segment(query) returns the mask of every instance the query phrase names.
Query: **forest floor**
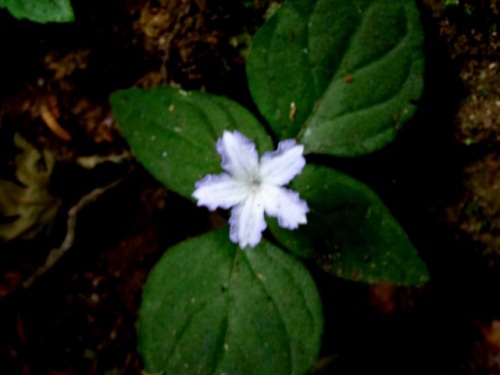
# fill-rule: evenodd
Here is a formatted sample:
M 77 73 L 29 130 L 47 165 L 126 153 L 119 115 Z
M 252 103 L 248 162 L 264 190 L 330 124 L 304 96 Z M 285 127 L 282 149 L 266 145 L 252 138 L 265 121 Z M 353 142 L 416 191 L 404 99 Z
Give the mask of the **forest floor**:
M 210 224 L 206 212 L 161 186 L 133 159 L 111 113 L 108 98 L 117 89 L 168 84 L 225 95 L 253 109 L 246 81 L 244 64 L 251 37 L 263 22 L 268 8 L 278 4 L 269 0 L 208 1 L 202 0 L 74 0 L 76 23 L 42 25 L 13 19 L 5 10 L 0 12 L 0 179 L 0 208 L 13 212 L 36 201 L 34 210 L 21 211 L 19 221 L 0 221 L 0 239 L 9 241 L 0 248 L 0 373 L 31 375 L 112 374 L 140 374 L 142 364 L 136 348 L 136 322 L 144 282 L 150 269 L 169 246 L 206 230 Z M 418 0 L 426 36 L 426 88 L 417 116 L 397 140 L 383 151 L 355 160 L 335 160 L 334 165 L 369 185 L 378 193 L 407 232 L 431 270 L 431 282 L 422 288 L 371 286 L 339 280 L 325 294 L 333 303 L 324 307 L 328 320 L 317 374 L 357 374 L 369 372 L 391 374 L 500 374 L 500 38 L 500 0 L 459 0 L 455 6 L 442 0 Z M 8 185 L 21 161 L 32 166 L 23 172 L 25 188 Z

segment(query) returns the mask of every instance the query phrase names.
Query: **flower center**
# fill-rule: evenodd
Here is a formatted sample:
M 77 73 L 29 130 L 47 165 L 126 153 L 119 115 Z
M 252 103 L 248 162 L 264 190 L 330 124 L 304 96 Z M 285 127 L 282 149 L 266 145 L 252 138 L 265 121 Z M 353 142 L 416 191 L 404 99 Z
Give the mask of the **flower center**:
M 255 176 L 248 180 L 248 186 L 250 190 L 252 195 L 258 194 L 260 190 L 262 185 L 262 181 L 260 177 L 261 176 Z
M 262 181 L 260 177 L 261 176 L 254 176 L 256 177 L 252 177 L 250 181 L 250 185 L 254 187 L 256 187 L 260 186 Z

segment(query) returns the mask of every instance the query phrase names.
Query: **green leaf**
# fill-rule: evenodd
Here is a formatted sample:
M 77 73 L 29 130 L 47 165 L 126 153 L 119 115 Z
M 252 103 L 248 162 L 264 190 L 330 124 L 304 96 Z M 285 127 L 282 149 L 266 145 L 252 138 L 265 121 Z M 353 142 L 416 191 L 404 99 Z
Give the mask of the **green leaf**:
M 271 139 L 262 126 L 248 111 L 236 103 L 226 98 L 200 92 L 186 92 L 170 86 L 146 90 L 138 89 L 130 89 L 114 92 L 111 97 L 112 109 L 119 124 L 134 153 L 144 166 L 161 182 L 170 189 L 190 199 L 196 182 L 208 174 L 221 172 L 221 157 L 216 151 L 216 140 L 223 135 L 223 129 L 237 129 L 256 142 L 257 147 L 261 152 L 271 150 L 273 146 Z
M 256 34 L 247 65 L 247 72 L 252 95 L 257 105 L 279 138 L 297 137 L 304 146 L 306 153 L 321 153 L 339 156 L 356 156 L 377 150 L 392 140 L 405 122 L 412 117 L 423 89 L 423 33 L 421 27 L 419 13 L 413 0 L 288 0 Z M 295 109 L 291 110 L 292 102 Z
M 319 350 L 323 323 L 321 305 L 315 285 L 308 273 L 299 262 L 265 241 L 254 248 L 243 251 L 229 241 L 229 231 L 225 228 L 181 243 L 167 252 L 152 271 L 145 286 L 139 320 L 139 347 L 147 373 L 184 374 L 252 374 L 256 375 L 297 374 L 307 374 L 315 363 Z
M 69 0 L 0 0 L 0 8 L 7 8 L 13 16 L 19 19 L 27 18 L 32 21 L 40 23 L 55 22 L 74 22 L 74 14 Z
M 269 220 L 269 227 L 276 239 L 293 254 L 315 260 L 319 267 L 332 274 L 346 279 L 371 283 L 387 283 L 397 285 L 421 285 L 429 279 L 428 270 L 402 229 L 377 195 L 362 183 L 332 169 L 315 165 L 307 165 L 300 176 L 296 177 L 291 184 L 291 188 L 300 192 L 300 196 L 309 204 L 308 223 L 293 231 L 280 228 L 275 220 Z

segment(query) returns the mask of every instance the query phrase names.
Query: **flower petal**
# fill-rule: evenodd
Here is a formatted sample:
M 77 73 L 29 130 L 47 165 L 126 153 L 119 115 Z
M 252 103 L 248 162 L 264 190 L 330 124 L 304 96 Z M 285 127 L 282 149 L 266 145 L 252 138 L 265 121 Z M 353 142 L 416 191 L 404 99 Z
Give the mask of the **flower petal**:
M 266 183 L 281 186 L 288 184 L 296 175 L 300 174 L 305 164 L 305 158 L 302 156 L 304 148 L 302 145 L 297 145 L 294 139 L 279 142 L 277 151 L 267 152 L 261 157 L 260 166 L 260 178 Z
M 215 175 L 208 175 L 194 184 L 196 188 L 192 196 L 198 200 L 197 205 L 200 206 L 205 206 L 212 211 L 219 207 L 225 209 L 237 205 L 245 200 L 249 193 L 248 185 L 244 184 L 239 181 L 234 179 L 226 173 Z
M 222 161 L 221 165 L 223 169 L 236 178 L 239 179 L 251 180 L 256 176 L 258 176 L 258 154 L 254 143 L 238 131 L 228 132 L 230 131 L 224 131 L 222 138 L 218 139 L 216 147 L 218 152 L 222 156 Z
M 266 185 L 263 189 L 262 193 L 261 193 L 265 211 L 268 216 L 277 217 L 279 226 L 289 229 L 296 229 L 299 224 L 306 224 L 307 222 L 306 214 L 309 210 L 307 203 L 299 197 L 297 192 L 287 189 L 270 185 Z
M 238 244 L 242 249 L 248 245 L 254 248 L 260 241 L 262 236 L 262 232 L 266 227 L 267 225 L 264 218 L 264 211 L 262 202 L 258 194 L 252 194 L 241 204 L 234 207 L 229 221 L 230 225 L 230 240 Z

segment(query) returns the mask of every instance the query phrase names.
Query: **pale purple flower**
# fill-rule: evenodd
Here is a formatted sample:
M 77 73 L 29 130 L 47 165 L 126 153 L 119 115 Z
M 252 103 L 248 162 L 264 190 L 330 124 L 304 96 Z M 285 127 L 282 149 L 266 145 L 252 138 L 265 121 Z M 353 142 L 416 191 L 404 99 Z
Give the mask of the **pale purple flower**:
M 306 214 L 309 210 L 306 202 L 299 198 L 299 193 L 282 187 L 290 182 L 296 175 L 300 174 L 305 164 L 305 160 L 303 156 L 303 146 L 296 144 L 295 140 L 287 140 L 280 142 L 276 151 L 264 153 L 260 160 L 254 143 L 238 131 L 224 131 L 222 138 L 218 139 L 216 147 L 222 158 L 221 166 L 227 172 L 216 175 L 208 175 L 200 181 L 196 182 L 193 197 L 198 200 L 198 206 L 205 206 L 212 211 L 218 208 L 228 209 L 232 207 L 232 212 L 229 220 L 230 228 L 230 239 L 242 248 L 248 245 L 253 247 L 258 244 L 267 225 L 264 217 L 264 213 L 272 217 L 276 217 L 280 226 L 289 229 L 296 229 L 298 225 L 307 223 Z

